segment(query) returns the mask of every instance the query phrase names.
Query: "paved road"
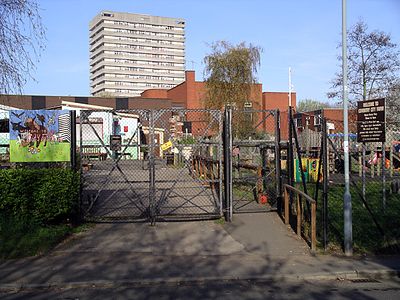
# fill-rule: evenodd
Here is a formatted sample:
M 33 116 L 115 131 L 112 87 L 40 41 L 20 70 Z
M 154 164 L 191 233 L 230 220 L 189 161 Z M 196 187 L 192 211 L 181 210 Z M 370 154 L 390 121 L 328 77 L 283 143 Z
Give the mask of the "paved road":
M 282 223 L 276 213 L 262 214 L 235 215 L 233 223 L 221 224 L 215 221 L 158 223 L 154 226 L 144 223 L 108 224 L 98 224 L 92 229 L 75 237 L 44 256 L 0 262 L 0 290 L 11 292 L 2 296 L 44 299 L 61 297 L 73 299 L 88 298 L 113 298 L 114 293 L 122 298 L 134 298 L 145 299 L 150 298 L 173 299 L 203 299 L 208 298 L 257 299 L 272 297 L 279 299 L 296 298 L 302 293 L 310 295 L 316 299 L 326 299 L 324 296 L 358 299 L 367 299 L 364 294 L 373 298 L 381 293 L 389 298 L 399 293 L 398 286 L 376 283 L 377 287 L 369 286 L 362 290 L 354 289 L 355 285 L 352 281 L 336 290 L 333 283 L 342 284 L 343 279 L 354 279 L 366 277 L 385 278 L 399 274 L 400 266 L 400 257 L 364 258 L 350 258 L 311 254 L 306 244 Z M 330 282 L 319 281 L 317 286 L 316 280 L 328 280 L 338 278 L 342 280 Z M 29 288 L 52 288 L 38 291 Z M 18 294 L 12 294 L 22 288 Z
M 11 290 L 0 292 L 0 297 L 5 300 L 30 299 L 34 300 L 45 299 L 129 299 L 206 299 L 311 299 L 350 299 L 354 300 L 361 299 L 383 299 L 387 300 L 400 298 L 400 283 L 396 281 L 351 281 L 347 280 L 339 281 L 295 281 L 289 282 L 279 281 L 255 281 L 231 280 L 229 281 L 211 281 L 180 284 L 173 283 L 138 285 L 122 284 L 115 286 L 86 286 L 71 288 L 63 288 Z
M 148 219 L 150 206 L 154 207 L 154 213 L 158 216 L 171 218 L 183 215 L 187 218 L 205 215 L 221 216 L 221 205 L 217 189 L 211 189 L 209 181 L 191 176 L 188 168 L 178 168 L 160 163 L 156 164 L 155 175 L 155 194 L 151 206 L 149 202 L 149 189 L 150 175 L 148 169 L 142 169 L 142 162 L 133 160 L 119 161 L 118 168 L 114 168 L 113 161 L 93 161 L 93 167 L 90 171 L 84 172 L 83 202 L 89 218 L 98 219 Z

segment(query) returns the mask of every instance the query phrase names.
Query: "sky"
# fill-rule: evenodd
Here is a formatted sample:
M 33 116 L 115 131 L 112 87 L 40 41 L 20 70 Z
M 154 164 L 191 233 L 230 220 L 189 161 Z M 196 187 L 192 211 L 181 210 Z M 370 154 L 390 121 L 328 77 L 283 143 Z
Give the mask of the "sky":
M 24 93 L 31 95 L 90 96 L 89 73 L 89 31 L 88 24 L 93 17 L 103 10 L 144 14 L 186 19 L 186 70 L 196 70 L 196 80 L 203 81 L 204 58 L 210 51 L 210 44 L 216 41 L 223 40 L 236 44 L 246 42 L 262 48 L 261 63 L 257 76 L 259 82 L 263 84 L 263 91 L 288 91 L 288 67 L 292 68 L 292 82 L 298 100 L 311 99 L 326 102 L 329 89 L 335 73 L 341 71 L 341 65 L 337 58 L 341 51 L 337 44 L 341 41 L 342 11 L 342 0 L 109 0 L 38 0 L 41 10 L 42 21 L 47 29 L 46 40 L 46 47 L 33 74 L 35 81 L 30 80 L 24 88 Z M 400 0 L 347 0 L 347 20 L 348 28 L 360 20 L 366 21 L 370 30 L 378 29 L 390 34 L 393 41 L 400 46 Z

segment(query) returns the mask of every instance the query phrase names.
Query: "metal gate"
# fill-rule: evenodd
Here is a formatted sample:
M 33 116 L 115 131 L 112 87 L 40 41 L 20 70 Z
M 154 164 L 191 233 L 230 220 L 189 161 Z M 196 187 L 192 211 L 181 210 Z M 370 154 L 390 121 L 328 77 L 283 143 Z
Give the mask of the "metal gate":
M 222 167 L 222 115 L 220 111 L 201 109 L 195 110 L 173 109 L 163 109 L 159 110 L 81 110 L 77 122 L 79 129 L 79 142 L 82 186 L 81 207 L 86 219 L 98 221 L 125 220 L 149 220 L 153 221 L 165 219 L 195 219 L 216 218 L 222 216 Z
M 228 109 L 225 116 L 226 120 L 225 132 L 227 133 L 225 144 L 229 144 L 229 138 L 231 141 L 231 145 L 226 146 L 231 149 L 225 152 L 225 165 L 229 170 L 225 174 L 227 178 L 231 183 L 225 185 L 227 195 L 228 218 L 230 219 L 233 213 L 266 212 L 277 208 L 277 201 L 281 194 L 281 176 L 280 147 L 279 110 L 259 110 L 249 109 L 241 110 L 233 109 Z M 228 135 L 232 135 L 231 139 Z

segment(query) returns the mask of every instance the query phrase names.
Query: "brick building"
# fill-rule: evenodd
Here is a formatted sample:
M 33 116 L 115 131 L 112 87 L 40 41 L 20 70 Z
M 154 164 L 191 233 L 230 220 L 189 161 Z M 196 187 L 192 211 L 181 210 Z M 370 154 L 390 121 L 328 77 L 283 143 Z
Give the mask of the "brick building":
M 311 130 L 317 131 L 321 131 L 321 126 L 320 117 L 323 116 L 327 119 L 327 125 L 328 133 L 343 133 L 344 128 L 343 117 L 343 108 L 325 108 L 322 110 L 318 110 L 298 113 L 294 114 L 294 116 L 296 127 L 300 132 L 307 128 Z M 348 113 L 349 125 L 349 133 L 357 133 L 357 111 L 354 109 L 349 109 Z
M 93 18 L 89 25 L 90 53 L 90 81 L 91 95 L 95 96 L 108 95 L 114 95 L 120 97 L 139 97 L 140 93 L 149 88 L 170 88 L 184 81 L 185 59 L 185 20 L 181 19 L 137 14 L 104 11 Z
M 200 109 L 205 107 L 204 101 L 206 90 L 206 86 L 205 82 L 195 80 L 195 71 L 185 71 L 185 81 L 174 87 L 169 89 L 150 89 L 143 91 L 139 97 L 98 97 L 94 96 L 86 97 L 60 96 L 13 95 L 0 95 L 0 104 L 16 107 L 20 109 L 46 109 L 60 107 L 63 101 L 100 106 L 109 107 L 116 109 L 164 109 L 171 108 Z M 251 108 L 255 109 L 274 110 L 279 109 L 281 114 L 281 122 L 280 126 L 282 139 L 286 139 L 288 127 L 287 117 L 288 103 L 288 92 L 262 92 L 262 84 L 253 84 L 252 91 L 248 103 Z M 267 118 L 262 126 L 264 131 L 273 134 L 275 131 L 273 118 Z M 296 93 L 292 93 L 292 105 L 296 107 Z M 260 121 L 266 114 L 259 114 Z

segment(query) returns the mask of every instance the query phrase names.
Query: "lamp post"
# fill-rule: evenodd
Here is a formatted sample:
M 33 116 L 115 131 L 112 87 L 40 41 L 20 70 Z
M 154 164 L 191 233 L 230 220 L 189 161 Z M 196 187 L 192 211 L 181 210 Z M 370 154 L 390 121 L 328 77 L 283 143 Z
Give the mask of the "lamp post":
M 353 254 L 352 243 L 352 208 L 349 179 L 349 150 L 348 127 L 348 98 L 347 75 L 347 39 L 346 16 L 346 0 L 342 0 L 342 65 L 343 87 L 343 107 L 344 129 L 344 142 L 343 146 L 344 150 L 344 167 L 345 187 L 343 209 L 344 207 L 344 251 L 346 256 L 350 256 Z

